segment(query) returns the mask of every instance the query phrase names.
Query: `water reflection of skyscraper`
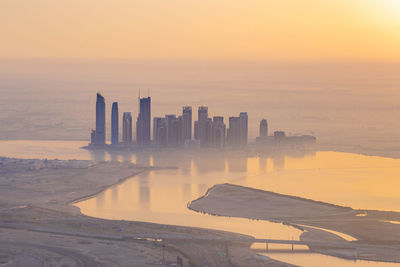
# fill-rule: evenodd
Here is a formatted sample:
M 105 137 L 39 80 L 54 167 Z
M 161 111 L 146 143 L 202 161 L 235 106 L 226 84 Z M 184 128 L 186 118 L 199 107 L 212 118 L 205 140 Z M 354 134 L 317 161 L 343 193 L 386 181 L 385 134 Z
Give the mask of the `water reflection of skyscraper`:
M 183 175 L 190 176 L 192 175 L 191 165 L 187 166 L 180 167 L 180 169 L 179 169 L 181 174 Z
M 186 184 L 182 184 L 182 199 L 183 203 L 187 203 L 191 201 L 192 199 L 191 184 L 185 183 Z
M 194 160 L 194 164 L 196 169 L 198 173 L 204 173 L 221 171 L 223 172 L 225 168 L 225 158 L 223 157 L 213 156 L 211 157 L 207 156 L 201 158 L 199 157 Z
M 117 162 L 118 160 L 118 153 L 117 153 L 114 151 L 108 151 L 108 152 L 110 156 L 110 160 L 113 162 Z
M 274 167 L 274 171 L 280 171 L 285 169 L 285 155 L 279 154 L 275 154 L 277 155 L 272 156 L 273 166 Z
M 247 170 L 247 157 L 235 156 L 225 158 L 227 159 L 228 167 L 230 172 L 246 172 Z
M 100 162 L 104 162 L 106 160 L 105 155 L 106 157 L 106 153 L 105 150 L 90 150 L 91 160 L 97 163 Z
M 111 194 L 112 202 L 113 204 L 117 204 L 118 202 L 118 190 L 119 192 L 118 186 L 113 186 L 111 189 Z
M 197 191 L 198 195 L 197 197 L 201 196 L 205 194 L 208 188 L 207 184 L 198 184 L 197 187 Z
M 96 208 L 99 209 L 104 209 L 105 205 L 105 193 L 103 192 L 99 194 L 98 194 L 96 198 Z
M 191 160 L 190 156 L 189 156 L 184 153 L 171 153 L 166 151 L 164 152 L 160 152 L 152 154 L 153 158 L 154 166 L 163 167 L 177 167 L 186 169 L 190 169 L 191 164 Z
M 136 155 L 136 164 L 143 166 L 148 166 L 152 165 L 150 164 L 152 160 L 151 158 L 152 156 L 150 154 L 146 153 L 141 153 Z
M 150 206 L 150 197 L 151 199 L 149 184 L 149 172 L 145 172 L 139 175 L 139 197 L 140 205 L 141 209 L 145 210 L 149 210 Z
M 122 154 L 123 163 L 124 162 L 129 162 L 136 163 L 136 156 L 128 152 L 126 152 Z
M 267 158 L 263 156 L 259 156 L 258 161 L 259 159 L 259 168 L 260 172 L 265 173 L 267 170 Z
M 249 157 L 245 155 L 234 154 L 230 155 L 204 152 L 204 154 L 194 154 L 184 151 L 159 151 L 155 153 L 147 152 L 134 153 L 127 151 L 118 151 L 90 150 L 91 158 L 94 162 L 113 161 L 120 161 L 136 163 L 141 166 L 174 167 L 178 167 L 181 172 L 186 172 L 190 176 L 190 171 L 198 173 L 204 173 L 217 172 L 229 170 L 229 172 L 245 172 L 249 171 L 248 161 Z M 277 171 L 285 169 L 285 157 L 296 158 L 303 158 L 307 156 L 315 156 L 315 151 L 296 150 L 298 151 L 292 151 L 272 153 L 265 153 L 251 158 L 258 161 L 259 171 L 267 171 L 267 163 L 268 159 L 272 159 L 272 168 Z

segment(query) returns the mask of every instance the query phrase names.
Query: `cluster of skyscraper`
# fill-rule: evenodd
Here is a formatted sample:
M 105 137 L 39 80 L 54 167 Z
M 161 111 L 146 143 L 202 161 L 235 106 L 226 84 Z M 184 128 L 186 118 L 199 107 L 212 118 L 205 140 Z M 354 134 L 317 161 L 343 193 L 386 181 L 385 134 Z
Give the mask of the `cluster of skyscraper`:
M 136 143 L 141 146 L 146 146 L 150 144 L 150 137 L 151 97 L 139 98 L 140 111 L 136 123 Z M 96 108 L 96 129 L 91 132 L 91 145 L 97 147 L 103 147 L 106 145 L 105 130 L 105 102 L 104 98 L 101 94 L 97 93 Z M 111 145 L 116 146 L 120 144 L 119 139 L 119 118 L 118 103 L 114 102 L 112 105 L 111 118 Z M 124 112 L 122 120 L 122 144 L 127 145 L 131 145 L 133 142 L 132 134 L 133 130 L 132 125 L 132 117 L 131 112 Z
M 215 116 L 209 119 L 208 107 L 202 106 L 198 108 L 198 120 L 194 122 L 194 140 L 192 137 L 192 107 L 188 106 L 183 107 L 182 111 L 182 115 L 177 116 L 173 114 L 166 115 L 165 117 L 155 117 L 153 120 L 153 138 L 152 143 L 150 138 L 151 104 L 151 97 L 139 98 L 139 112 L 136 124 L 136 140 L 135 144 L 140 147 L 147 147 L 152 145 L 157 148 L 166 147 L 208 147 L 221 148 L 227 146 L 238 147 L 247 145 L 248 139 L 248 117 L 246 112 L 242 112 L 238 117 L 229 117 L 229 128 L 227 129 L 222 116 Z M 133 144 L 132 135 L 132 116 L 130 112 L 124 112 L 122 120 L 122 142 L 119 142 L 119 123 L 118 102 L 112 103 L 111 120 L 111 142 L 112 146 L 124 145 L 127 146 Z M 98 93 L 96 104 L 96 129 L 92 131 L 91 138 L 91 145 L 95 147 L 103 147 L 106 145 L 105 122 L 105 104 L 104 97 Z
M 241 112 L 239 117 L 229 117 L 229 128 L 227 129 L 222 116 L 214 116 L 212 119 L 208 117 L 208 107 L 201 106 L 198 110 L 198 120 L 194 122 L 194 136 L 196 140 L 199 140 L 202 147 L 212 147 L 221 148 L 225 146 L 231 146 L 235 147 L 242 146 L 246 145 L 248 141 L 248 120 L 247 113 Z
M 209 118 L 208 111 L 208 107 L 202 106 L 198 108 L 198 120 L 194 122 L 194 140 L 192 140 L 192 109 L 189 105 L 182 108 L 182 115 L 167 115 L 164 117 L 155 117 L 153 123 L 153 139 L 156 147 L 176 147 L 180 146 L 191 147 L 210 147 L 221 148 L 225 146 L 239 146 L 247 144 L 248 121 L 247 117 L 247 113 L 241 113 L 239 117 L 229 117 L 229 128 L 227 132 L 223 116 L 214 116 L 213 118 Z M 239 122 L 236 125 L 235 121 Z

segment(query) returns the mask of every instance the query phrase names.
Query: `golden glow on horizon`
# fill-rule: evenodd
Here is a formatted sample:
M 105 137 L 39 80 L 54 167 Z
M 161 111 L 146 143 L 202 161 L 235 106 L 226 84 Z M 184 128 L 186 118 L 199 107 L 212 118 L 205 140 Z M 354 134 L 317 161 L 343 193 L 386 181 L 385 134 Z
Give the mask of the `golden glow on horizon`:
M 391 12 L 396 15 L 399 16 L 400 16 L 400 1 L 396 0 L 382 0 L 381 3 L 383 5 L 387 8 L 389 12 Z M 400 18 L 398 17 L 397 17 L 398 23 L 400 20 Z
M 400 0 L 309 0 L 305 1 L 289 0 L 252 0 L 248 1 L 230 0 L 215 1 L 211 0 L 174 0 L 168 1 L 148 0 L 144 1 L 66 0 L 55 1 L 47 0 L 2 0 L 0 4 L 0 33 L 3 37 L 0 43 L 0 58 L 49 57 L 154 59 L 185 59 L 200 58 L 204 59 L 285 60 L 400 60 Z

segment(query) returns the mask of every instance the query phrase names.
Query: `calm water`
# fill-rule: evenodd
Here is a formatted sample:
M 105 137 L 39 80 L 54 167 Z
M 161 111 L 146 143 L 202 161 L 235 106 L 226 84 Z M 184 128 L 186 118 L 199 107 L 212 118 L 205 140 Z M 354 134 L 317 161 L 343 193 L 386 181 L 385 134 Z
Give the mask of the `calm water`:
M 260 253 L 262 254 L 283 262 L 289 263 L 300 266 L 307 267 L 322 267 L 320 266 L 334 267 L 338 266 L 343 267 L 356 267 L 360 266 L 371 267 L 398 267 L 400 264 L 390 263 L 377 262 L 365 261 L 357 261 L 347 260 L 325 255 L 313 253 L 303 254 L 299 254 L 288 252 L 286 253 L 269 253 L 271 254 L 264 253 Z
M 390 210 L 400 211 L 400 196 L 397 189 L 400 188 L 400 160 L 336 152 L 296 153 L 272 157 L 247 157 L 243 155 L 217 154 L 210 153 L 201 156 L 195 153 L 169 152 L 160 152 L 152 155 L 143 153 L 137 155 L 123 154 L 95 153 L 77 149 L 86 142 L 22 141 L 0 141 L 1 156 L 6 156 L 30 158 L 42 158 L 110 160 L 129 161 L 144 165 L 167 166 L 179 166 L 177 170 L 163 170 L 144 173 L 106 190 L 95 197 L 76 204 L 84 214 L 97 217 L 115 219 L 125 219 L 179 225 L 202 227 L 231 231 L 259 237 L 287 239 L 298 239 L 300 231 L 280 224 L 236 218 L 215 217 L 192 212 L 186 208 L 187 203 L 205 193 L 208 188 L 218 183 L 226 182 L 324 201 L 359 208 Z M 324 262 L 324 266 L 393 266 L 388 263 L 373 263 L 361 261 L 354 262 L 316 254 L 269 253 L 270 257 L 304 266 L 322 266 L 318 263 Z

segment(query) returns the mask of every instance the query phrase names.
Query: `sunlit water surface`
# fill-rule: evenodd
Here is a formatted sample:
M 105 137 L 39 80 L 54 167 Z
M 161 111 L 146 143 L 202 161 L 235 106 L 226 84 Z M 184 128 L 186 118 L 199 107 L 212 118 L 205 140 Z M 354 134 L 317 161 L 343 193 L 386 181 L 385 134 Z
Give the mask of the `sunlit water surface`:
M 177 166 L 178 169 L 159 170 L 146 172 L 113 186 L 94 197 L 75 204 L 83 213 L 91 216 L 112 219 L 122 219 L 207 228 L 230 231 L 254 236 L 259 238 L 298 239 L 301 231 L 281 224 L 236 218 L 215 217 L 194 212 L 187 209 L 187 203 L 203 195 L 209 187 L 219 183 L 230 183 L 323 201 L 358 208 L 400 211 L 400 196 L 397 189 L 400 188 L 400 159 L 394 159 L 336 152 L 293 152 L 270 157 L 250 156 L 239 153 L 223 153 L 209 152 L 202 154 L 191 152 L 167 151 L 150 154 L 151 153 L 130 154 L 86 151 L 78 148 L 86 144 L 85 142 L 57 141 L 0 141 L 1 156 L 30 158 L 89 159 L 97 161 L 107 160 L 130 161 L 142 165 L 165 166 Z M 326 266 L 391 266 L 397 264 L 345 260 L 318 254 L 300 254 L 288 252 L 289 253 L 266 253 L 269 257 L 303 266 L 321 266 L 321 261 Z

